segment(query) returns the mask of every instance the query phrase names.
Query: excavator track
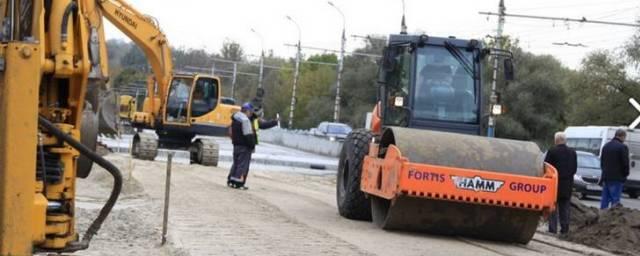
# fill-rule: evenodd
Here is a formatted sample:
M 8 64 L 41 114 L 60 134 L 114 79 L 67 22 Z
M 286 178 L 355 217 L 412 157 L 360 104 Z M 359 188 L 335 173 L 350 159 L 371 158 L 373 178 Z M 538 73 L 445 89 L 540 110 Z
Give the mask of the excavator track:
M 219 154 L 219 145 L 212 139 L 208 139 L 202 138 L 194 142 L 192 146 L 192 154 L 193 162 L 206 166 L 218 166 Z
M 137 133 L 134 138 L 132 145 L 132 156 L 137 159 L 145 160 L 149 160 L 153 161 L 157 155 L 158 151 L 158 141 L 156 137 L 152 134 L 142 133 Z

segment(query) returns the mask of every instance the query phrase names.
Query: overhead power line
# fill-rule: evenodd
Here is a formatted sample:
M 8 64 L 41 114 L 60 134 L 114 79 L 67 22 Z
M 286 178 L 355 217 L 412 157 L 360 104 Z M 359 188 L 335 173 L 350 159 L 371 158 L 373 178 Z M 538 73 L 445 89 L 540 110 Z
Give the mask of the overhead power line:
M 640 28 L 640 24 L 635 23 L 613 22 L 609 21 L 591 20 L 584 17 L 578 19 L 574 18 L 555 17 L 547 16 L 526 15 L 520 14 L 497 13 L 491 12 L 479 12 L 479 14 L 493 16 L 513 17 L 517 18 L 521 18 L 536 19 L 557 21 L 568 22 L 587 23 L 607 25 L 624 26 Z
M 204 71 L 211 72 L 212 70 L 211 68 L 207 68 L 192 66 L 186 66 L 183 68 L 187 69 Z M 235 73 L 239 75 L 256 76 L 260 75 L 256 73 L 251 73 L 236 71 Z M 215 69 L 214 72 L 219 73 L 217 72 L 228 73 L 233 74 L 234 72 L 229 70 Z
M 301 46 L 301 48 L 313 50 L 329 52 L 336 53 L 340 53 L 340 51 L 331 49 L 317 47 L 307 46 Z M 345 54 L 348 54 L 356 56 L 363 56 L 375 58 L 379 58 L 383 57 L 381 55 L 371 54 L 356 52 L 345 52 Z M 285 46 L 293 47 L 297 47 L 297 45 L 289 44 L 285 44 Z
M 571 43 L 565 42 L 559 43 L 561 42 L 555 42 L 551 44 L 556 45 L 562 46 L 579 47 L 586 47 L 584 48 L 588 47 L 588 46 L 581 43 Z

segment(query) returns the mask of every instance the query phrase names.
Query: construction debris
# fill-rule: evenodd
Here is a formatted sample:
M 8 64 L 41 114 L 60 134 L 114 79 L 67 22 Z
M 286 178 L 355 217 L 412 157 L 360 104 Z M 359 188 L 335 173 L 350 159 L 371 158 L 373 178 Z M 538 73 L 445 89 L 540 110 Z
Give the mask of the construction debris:
M 627 255 L 640 255 L 640 248 L 637 244 L 640 243 L 640 211 L 623 207 L 616 207 L 606 210 L 601 211 L 597 208 L 585 206 L 577 198 L 573 198 L 571 204 L 571 230 L 567 240 L 584 244 L 618 254 Z

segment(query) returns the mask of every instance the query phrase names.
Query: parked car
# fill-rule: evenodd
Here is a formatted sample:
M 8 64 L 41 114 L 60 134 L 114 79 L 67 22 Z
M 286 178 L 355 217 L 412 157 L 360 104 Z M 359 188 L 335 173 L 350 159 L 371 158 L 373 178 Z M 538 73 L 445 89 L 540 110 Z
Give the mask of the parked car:
M 221 102 L 222 104 L 231 105 L 236 105 L 236 100 L 234 98 L 226 97 L 221 97 Z
M 334 141 L 336 140 L 343 141 L 352 130 L 350 126 L 342 123 L 326 122 L 321 122 L 317 128 L 313 128 L 311 132 L 314 135 L 329 138 L 327 139 Z
M 574 183 L 573 187 L 575 192 L 580 194 L 582 198 L 586 198 L 589 195 L 600 195 L 602 191 L 602 187 L 598 183 L 600 179 L 601 175 L 600 161 L 598 157 L 594 154 L 589 152 L 581 151 L 577 151 L 577 172 L 574 176 Z

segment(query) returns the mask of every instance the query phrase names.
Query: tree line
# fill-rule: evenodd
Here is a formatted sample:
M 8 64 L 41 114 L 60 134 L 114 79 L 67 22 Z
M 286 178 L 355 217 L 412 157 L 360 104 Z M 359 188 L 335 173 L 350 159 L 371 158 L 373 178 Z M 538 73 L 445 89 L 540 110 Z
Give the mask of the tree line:
M 498 85 L 499 99 L 505 111 L 497 120 L 496 137 L 534 141 L 544 148 L 552 143 L 553 134 L 567 126 L 594 125 L 620 126 L 627 125 L 639 115 L 627 102 L 630 97 L 640 99 L 640 29 L 626 43 L 611 51 L 595 50 L 584 57 L 578 69 L 564 67 L 558 59 L 550 55 L 537 55 L 519 48 L 517 39 L 502 40 L 504 48 L 514 52 L 515 80 L 508 83 L 499 78 Z M 239 102 L 247 101 L 254 97 L 258 82 L 258 60 L 247 55 L 238 43 L 227 40 L 218 52 L 210 53 L 202 49 L 173 48 L 174 67 L 177 71 L 196 71 L 205 72 L 214 68 L 222 79 L 223 96 L 233 97 Z M 337 56 L 333 54 L 315 54 L 303 56 L 297 91 L 294 125 L 295 129 L 306 129 L 317 126 L 320 122 L 332 120 L 336 86 L 336 66 L 316 64 L 312 62 L 337 63 Z M 355 127 L 364 127 L 366 113 L 371 111 L 376 101 L 378 60 L 368 56 L 353 55 L 345 57 L 341 94 L 341 121 Z M 288 123 L 295 59 L 276 56 L 271 52 L 267 52 L 264 59 L 265 68 L 263 78 L 263 85 L 266 91 L 265 106 L 265 116 L 272 117 L 279 113 L 284 124 Z M 112 87 L 125 86 L 131 82 L 144 80 L 149 71 L 145 57 L 137 47 L 124 41 L 110 40 L 108 44 L 111 68 Z M 383 41 L 371 37 L 357 52 L 381 55 L 385 45 Z M 238 61 L 235 93 L 231 96 L 231 72 L 234 64 L 218 61 L 214 62 L 214 58 Z M 489 63 L 485 63 L 484 94 L 488 96 L 491 79 Z M 496 46 L 489 40 L 484 43 L 489 46 Z M 204 69 L 194 70 L 191 67 L 199 67 Z

